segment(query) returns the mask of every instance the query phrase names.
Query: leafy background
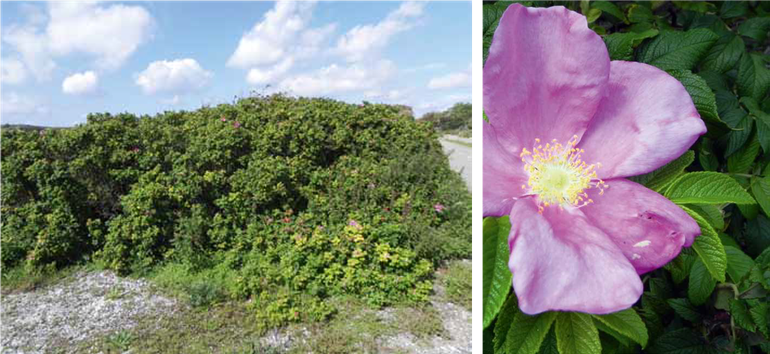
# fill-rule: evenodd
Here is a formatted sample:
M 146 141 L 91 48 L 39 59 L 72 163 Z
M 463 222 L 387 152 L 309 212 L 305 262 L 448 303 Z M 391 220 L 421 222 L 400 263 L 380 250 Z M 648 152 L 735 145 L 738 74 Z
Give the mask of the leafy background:
M 639 302 L 627 310 L 603 316 L 555 311 L 529 317 L 518 310 L 507 265 L 508 255 L 507 239 L 510 228 L 508 217 L 484 219 L 484 262 L 483 285 L 484 353 L 770 353 L 770 243 L 770 118 L 768 34 L 770 27 L 770 3 L 734 1 L 726 2 L 615 2 L 601 1 L 543 2 L 521 1 L 522 5 L 542 7 L 561 5 L 586 15 L 590 28 L 603 37 L 612 60 L 638 61 L 656 66 L 680 80 L 690 94 L 709 131 L 686 154 L 656 171 L 632 179 L 662 194 L 679 205 L 699 223 L 702 233 L 691 248 L 684 249 L 678 257 L 664 267 L 642 276 L 645 290 Z M 511 2 L 484 2 L 484 62 L 500 17 Z

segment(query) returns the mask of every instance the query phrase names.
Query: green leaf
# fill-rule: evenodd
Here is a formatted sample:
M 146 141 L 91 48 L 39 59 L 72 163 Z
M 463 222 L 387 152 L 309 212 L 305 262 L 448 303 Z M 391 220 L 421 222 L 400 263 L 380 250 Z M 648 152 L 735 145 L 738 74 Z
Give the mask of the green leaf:
M 560 354 L 601 354 L 601 344 L 598 331 L 592 321 L 591 315 L 575 312 L 559 312 L 556 321 L 555 329 L 558 349 Z
M 491 46 L 493 39 L 493 35 L 489 35 L 491 36 L 485 36 L 482 43 L 483 45 L 483 64 L 485 65 L 489 52 L 489 47 Z
M 752 177 L 751 182 L 751 190 L 754 196 L 759 205 L 766 215 L 770 215 L 770 177 L 765 177 L 761 178 L 757 177 Z
M 624 13 L 614 4 L 608 1 L 591 1 L 590 3 L 592 8 L 595 8 L 600 10 L 604 13 L 612 16 L 619 20 L 626 22 L 627 20 Z
M 737 89 L 740 96 L 750 97 L 758 101 L 762 99 L 767 92 L 770 85 L 770 70 L 767 69 L 760 55 L 754 54 L 747 54 L 742 56 L 738 68 L 738 75 L 736 81 Z
M 724 233 L 719 233 L 719 236 L 720 240 L 725 247 L 730 246 L 737 248 L 741 248 L 740 247 L 737 243 L 731 236 Z
M 686 298 L 681 298 L 677 299 L 669 299 L 667 302 L 678 315 L 683 318 L 691 322 L 696 323 L 700 322 L 702 320 L 702 316 L 695 306 Z
M 503 348 L 503 353 L 516 354 L 534 354 L 538 352 L 542 343 L 549 331 L 554 320 L 556 319 L 558 312 L 547 312 L 533 316 L 527 315 L 520 311 L 516 313 L 515 318 L 507 334 Z
M 740 282 L 746 274 L 748 274 L 751 268 L 754 264 L 754 261 L 740 249 L 730 246 L 726 246 L 724 247 L 727 257 L 727 272 L 734 283 Z
M 485 330 L 483 331 L 482 350 L 482 354 L 494 354 L 494 326 L 483 329 Z
M 589 10 L 587 14 L 585 14 L 588 23 L 592 23 L 594 22 L 601 16 L 602 12 L 601 10 L 596 8 L 593 8 Z
M 611 60 L 623 60 L 628 61 L 633 60 L 633 50 L 645 39 L 654 37 L 658 35 L 658 30 L 652 29 L 640 33 L 632 32 L 623 33 L 617 32 L 603 37 L 605 43 L 607 47 Z
M 715 231 L 724 229 L 725 224 L 724 221 L 724 216 L 721 209 L 717 205 L 703 204 L 688 204 L 685 206 L 696 212 L 708 222 L 715 230 Z
M 511 227 L 508 216 L 497 218 L 488 217 L 484 219 L 483 224 L 483 324 L 484 328 L 490 325 L 504 303 L 511 288 L 511 273 L 508 267 L 509 256 L 508 237 Z
M 748 144 L 746 144 L 728 158 L 728 171 L 732 173 L 748 173 L 760 151 L 760 143 L 757 138 L 757 134 L 752 134 Z
M 755 257 L 762 253 L 765 249 L 770 247 L 770 220 L 763 215 L 759 215 L 756 219 L 749 220 L 746 226 L 746 232 L 743 234 L 746 245 L 745 251 L 751 256 Z
M 770 18 L 766 17 L 756 17 L 748 19 L 739 25 L 737 30 L 739 34 L 753 39 L 759 42 L 764 42 L 767 36 L 768 31 L 770 31 Z
M 726 1 L 721 3 L 720 13 L 720 17 L 724 19 L 728 19 L 745 16 L 748 12 L 748 2 L 744 1 Z
M 637 23 L 652 22 L 654 19 L 654 15 L 651 10 L 651 9 L 645 6 L 640 5 L 636 4 L 632 4 L 632 5 L 628 7 L 628 12 L 627 19 L 632 23 Z
M 701 235 L 696 238 L 692 246 L 698 255 L 701 262 L 709 272 L 713 278 L 721 282 L 725 282 L 725 274 L 727 267 L 727 257 L 724 248 L 718 235 L 708 223 L 708 222 L 695 212 L 683 206 L 679 206 L 686 212 L 697 222 L 701 229 Z M 691 277 L 694 270 L 691 269 Z M 693 263 L 693 268 L 696 266 Z
M 725 152 L 725 156 L 728 157 L 742 148 L 746 141 L 747 142 L 751 135 L 754 121 L 746 113 L 743 109 L 737 108 L 729 111 L 722 116 L 725 122 L 729 125 L 735 119 L 737 119 L 735 130 L 728 133 L 728 143 Z
M 751 307 L 749 311 L 751 317 L 756 325 L 758 330 L 766 336 L 770 336 L 770 332 L 768 322 L 768 317 L 770 310 L 770 303 L 763 302 Z
M 647 174 L 636 176 L 629 178 L 633 181 L 641 184 L 649 188 L 659 192 L 666 186 L 682 174 L 685 168 L 689 166 L 694 160 L 694 151 L 689 150 L 673 161 Z
M 641 48 L 637 59 L 642 62 L 650 64 L 665 70 L 678 69 L 692 70 L 703 58 L 708 52 L 711 47 L 719 38 L 716 34 L 709 30 L 701 28 L 684 32 L 674 31 L 664 31 L 654 39 Z
M 672 1 L 676 6 L 684 10 L 694 11 L 699 13 L 716 12 L 717 9 L 715 5 L 704 1 Z
M 672 280 L 678 285 L 688 277 L 692 267 L 692 265 L 697 257 L 688 253 L 683 250 L 678 256 L 664 266 L 665 269 L 669 270 L 672 276 Z
M 688 296 L 691 302 L 696 305 L 702 305 L 710 296 L 716 285 L 716 281 L 710 274 L 708 270 L 702 261 L 699 259 L 694 263 L 690 273 L 688 291 Z
M 756 257 L 756 263 L 762 265 L 769 267 L 770 267 L 770 248 L 768 248 L 763 251 L 760 255 Z
M 738 101 L 742 104 L 749 110 L 750 115 L 755 118 L 757 129 L 757 136 L 763 150 L 767 153 L 770 149 L 770 114 L 765 113 L 756 100 L 750 97 L 743 97 Z
M 601 338 L 601 332 L 607 333 L 619 342 L 626 346 L 635 346 L 635 343 L 629 338 L 621 334 L 615 330 L 596 319 L 594 319 L 594 324 L 600 333 L 600 340 Z M 607 344 L 603 342 L 603 353 L 605 348 L 606 350 L 605 344 Z
M 483 62 L 485 63 L 488 56 L 489 46 L 491 45 L 495 31 L 503 14 L 511 2 L 497 2 L 493 4 L 483 4 Z
M 665 333 L 655 341 L 655 342 L 648 350 L 648 354 L 689 354 L 712 353 L 712 349 L 708 346 L 698 334 L 689 328 L 683 328 L 677 330 L 669 331 Z
M 724 74 L 712 71 L 704 70 L 698 72 L 698 76 L 702 77 L 706 82 L 711 89 L 716 93 L 718 91 L 730 91 L 730 86 Z M 717 101 L 717 105 L 719 108 L 719 101 Z
M 696 108 L 704 121 L 708 123 L 724 125 L 719 117 L 717 108 L 716 99 L 714 94 L 704 79 L 688 70 L 670 70 L 667 72 L 680 81 L 690 95 Z
M 686 204 L 690 203 L 699 204 L 722 204 L 726 203 L 747 204 L 755 204 L 754 199 L 734 180 L 726 175 L 714 172 L 691 172 L 683 175 L 670 184 L 664 195 L 672 201 L 678 204 Z
M 555 331 L 552 327 L 542 344 L 540 349 L 539 354 L 559 354 L 558 350 L 556 337 L 555 335 Z
M 739 300 L 733 299 L 729 299 L 729 311 L 736 324 L 741 327 L 752 332 L 756 330 L 756 325 L 750 313 L 748 308 L 744 302 Z
M 732 113 L 731 117 L 726 117 L 732 110 L 739 110 L 743 111 L 740 106 L 738 99 L 729 87 L 724 89 L 715 89 L 715 96 L 719 114 L 722 120 L 729 126 L 734 129 L 737 128 L 739 122 L 742 117 L 746 115 L 746 113 L 741 114 L 737 113 Z
M 648 334 L 644 323 L 640 317 L 633 308 L 605 315 L 593 315 L 595 319 L 596 319 L 617 332 L 631 339 L 635 342 L 639 344 L 644 348 L 647 344 L 648 340 Z
M 500 312 L 494 327 L 494 352 L 500 353 L 505 343 L 509 331 L 516 315 L 519 311 L 515 294 L 509 296 Z
M 713 150 L 713 142 L 707 138 L 702 137 L 700 143 L 700 147 L 698 151 L 698 159 L 701 166 L 704 170 L 709 171 L 716 171 L 719 166 L 719 162 L 717 157 Z
M 728 71 L 735 67 L 745 50 L 745 44 L 742 38 L 730 32 L 729 34 L 721 37 L 708 52 L 702 63 L 702 68 L 706 70 L 712 70 L 716 72 L 723 73 Z

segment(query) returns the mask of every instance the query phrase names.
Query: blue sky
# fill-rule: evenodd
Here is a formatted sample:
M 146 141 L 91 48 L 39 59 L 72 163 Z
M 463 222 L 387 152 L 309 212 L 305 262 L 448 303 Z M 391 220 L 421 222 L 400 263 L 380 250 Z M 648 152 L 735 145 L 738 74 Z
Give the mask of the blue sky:
M 88 113 L 95 112 L 150 114 L 170 110 L 189 110 L 232 101 L 253 91 L 260 93 L 285 92 L 292 95 L 330 97 L 351 102 L 367 101 L 410 105 L 418 117 L 428 111 L 442 110 L 457 102 L 471 102 L 471 2 L 113 2 L 87 3 L 1 2 L 0 39 L 2 50 L 0 72 L 2 123 L 68 126 L 83 122 Z

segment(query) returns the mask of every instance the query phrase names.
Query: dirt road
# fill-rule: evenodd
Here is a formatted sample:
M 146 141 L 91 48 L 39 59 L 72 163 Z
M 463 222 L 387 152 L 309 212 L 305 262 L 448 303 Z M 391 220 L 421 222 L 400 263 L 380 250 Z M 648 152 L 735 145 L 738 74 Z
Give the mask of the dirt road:
M 445 152 L 449 158 L 450 165 L 453 170 L 458 171 L 466 182 L 468 189 L 471 190 L 472 180 L 472 149 L 470 146 L 471 142 L 471 138 L 464 138 L 452 135 L 444 135 L 440 140 Z

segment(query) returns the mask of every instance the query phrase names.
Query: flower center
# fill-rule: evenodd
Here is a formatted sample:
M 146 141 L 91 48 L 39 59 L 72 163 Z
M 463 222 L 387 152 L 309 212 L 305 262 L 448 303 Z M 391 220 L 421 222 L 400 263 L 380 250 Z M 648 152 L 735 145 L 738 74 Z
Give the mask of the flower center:
M 521 152 L 520 156 L 525 164 L 525 169 L 529 174 L 529 179 L 526 185 L 522 185 L 522 189 L 528 189 L 531 194 L 537 195 L 540 214 L 546 206 L 557 205 L 561 208 L 565 206 L 581 207 L 594 201 L 588 197 L 586 191 L 591 188 L 598 188 L 601 196 L 607 185 L 597 177 L 596 170 L 602 164 L 587 164 L 581 160 L 581 155 L 584 151 L 575 147 L 578 141 L 578 137 L 574 136 L 564 146 L 555 139 L 544 145 L 540 144 L 540 139 L 535 139 L 537 146 L 530 151 L 525 148 Z

